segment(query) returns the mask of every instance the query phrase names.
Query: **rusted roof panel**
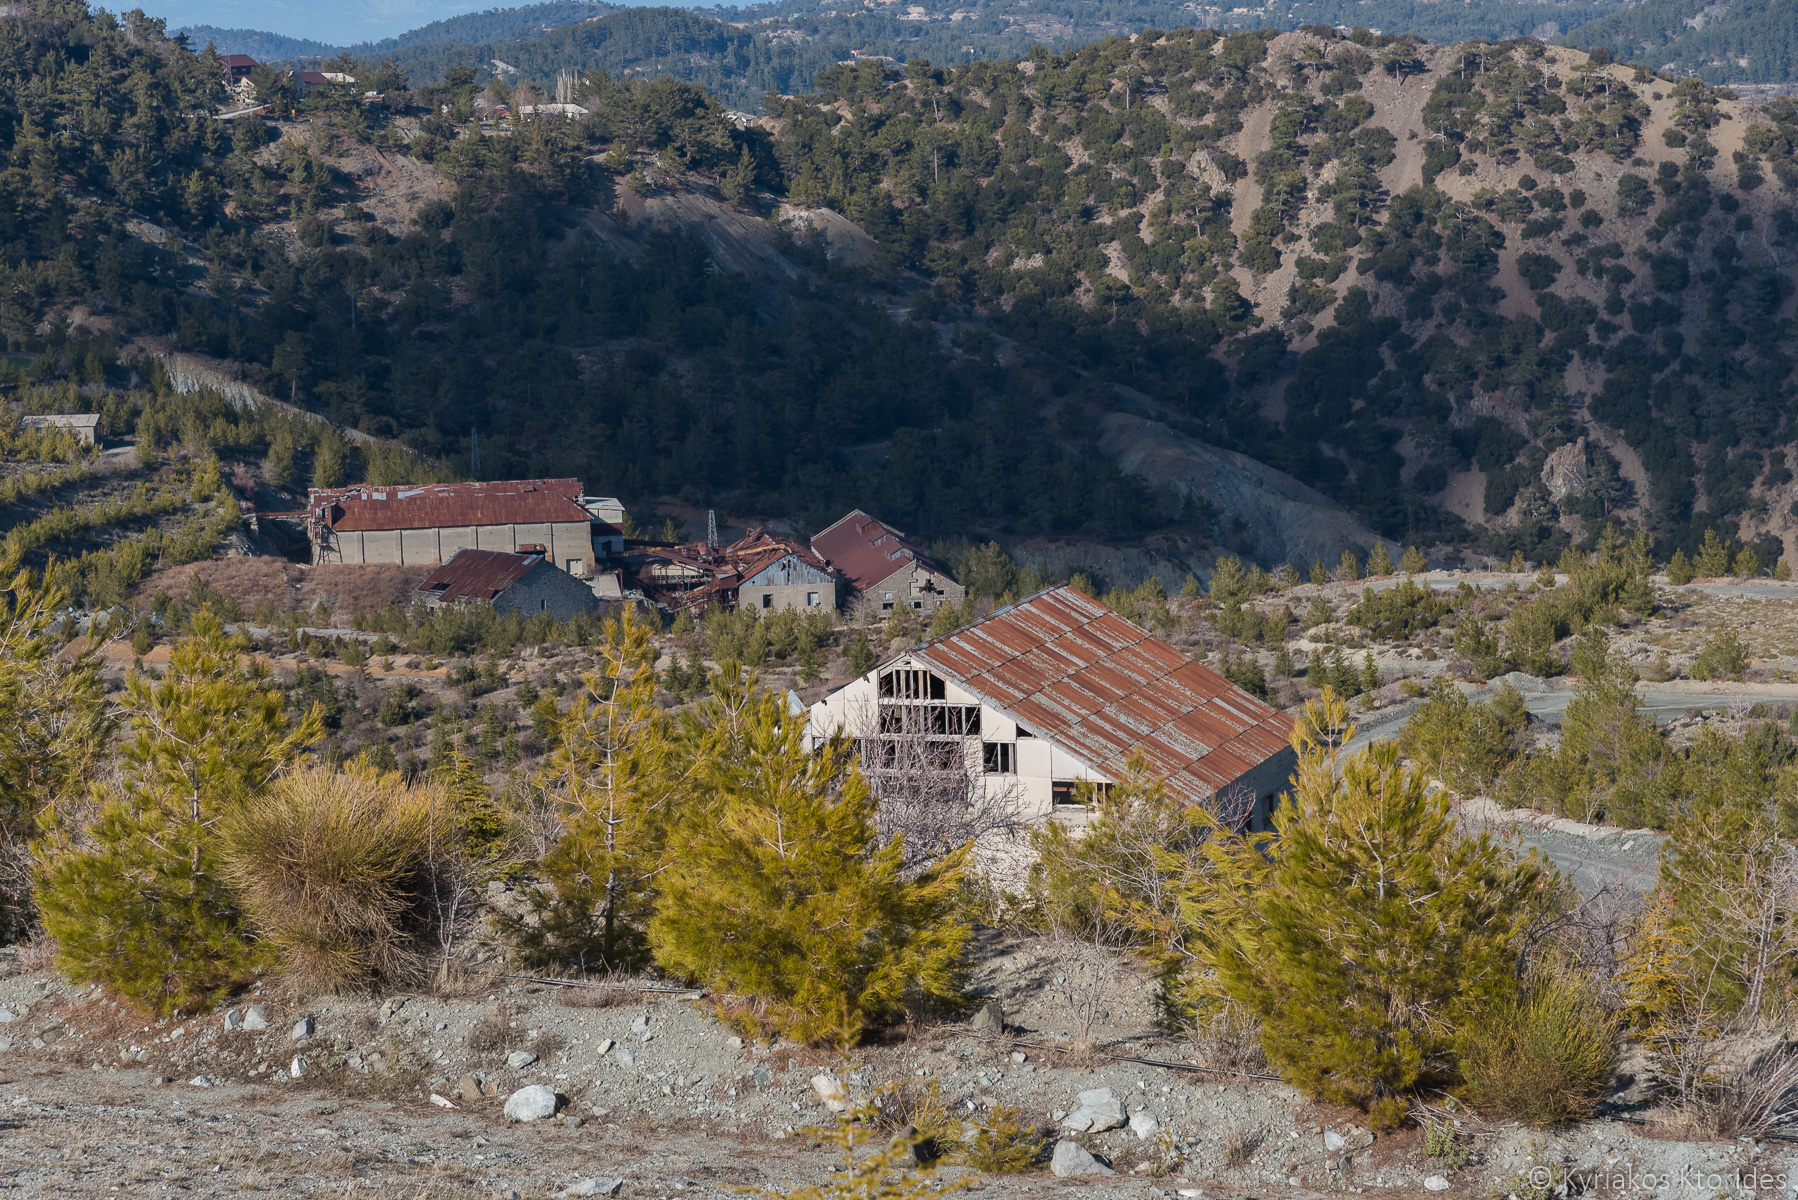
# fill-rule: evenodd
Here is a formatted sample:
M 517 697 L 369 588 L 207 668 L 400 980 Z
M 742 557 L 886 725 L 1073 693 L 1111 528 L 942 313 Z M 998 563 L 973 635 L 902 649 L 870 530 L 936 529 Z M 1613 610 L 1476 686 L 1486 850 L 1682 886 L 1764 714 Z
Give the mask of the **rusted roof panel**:
M 950 573 L 898 532 L 858 509 L 812 538 L 811 549 L 843 575 L 857 592 L 866 592 L 914 562 L 947 579 Z
M 465 600 L 491 601 L 507 588 L 522 578 L 537 564 L 543 561 L 543 556 L 468 549 L 462 549 L 431 573 L 417 588 L 418 596 L 446 602 Z
M 994 613 L 977 623 L 912 651 L 919 661 L 1007 711 L 1033 733 L 1052 740 L 1099 771 L 1116 779 L 1131 752 L 1139 752 L 1177 787 L 1199 795 L 1220 789 L 1286 749 L 1292 720 L 1080 592 L 1057 587 Z
M 425 485 L 363 485 L 334 489 L 311 489 L 308 508 L 332 528 L 343 531 L 382 531 L 523 524 L 591 524 L 591 515 L 575 500 L 582 490 L 575 479 L 547 479 Z

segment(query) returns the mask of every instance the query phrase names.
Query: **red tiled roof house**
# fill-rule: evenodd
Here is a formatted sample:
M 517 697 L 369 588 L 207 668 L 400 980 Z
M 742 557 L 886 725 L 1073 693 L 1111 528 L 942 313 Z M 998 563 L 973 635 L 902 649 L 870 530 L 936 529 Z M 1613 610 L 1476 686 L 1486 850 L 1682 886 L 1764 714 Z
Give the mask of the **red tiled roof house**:
M 570 478 L 424 485 L 366 485 L 309 491 L 308 520 L 314 562 L 428 564 L 446 564 L 459 550 L 474 549 L 516 553 L 530 546 L 560 569 L 574 575 L 587 575 L 595 558 L 593 515 L 582 503 L 580 482 Z
M 932 613 L 943 605 L 961 605 L 966 590 L 941 566 L 899 532 L 857 509 L 815 536 L 811 543 L 813 550 L 843 576 L 853 594 L 845 608 L 864 621 L 879 620 L 896 608 Z

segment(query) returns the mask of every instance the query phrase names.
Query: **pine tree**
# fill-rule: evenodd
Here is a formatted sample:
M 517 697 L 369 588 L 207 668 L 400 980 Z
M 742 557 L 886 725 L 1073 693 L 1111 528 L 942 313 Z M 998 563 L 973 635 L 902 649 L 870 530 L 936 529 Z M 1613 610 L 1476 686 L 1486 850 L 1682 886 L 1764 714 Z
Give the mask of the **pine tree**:
M 1359 681 L 1361 691 L 1367 693 L 1376 692 L 1380 686 L 1380 678 L 1371 651 L 1364 652 Z
M 1750 548 L 1745 547 L 1734 557 L 1733 568 L 1733 574 L 1738 577 L 1747 579 L 1758 577 L 1761 567 L 1757 554 Z
M 747 999 L 784 1038 L 853 1045 L 869 1024 L 895 1017 L 913 999 L 953 1000 L 959 993 L 958 974 L 969 929 L 952 915 L 953 896 L 966 869 L 969 847 L 958 849 L 914 879 L 902 876 L 903 840 L 880 844 L 875 823 L 876 801 L 856 766 L 851 742 L 839 736 L 813 751 L 807 744 L 804 722 L 791 720 L 781 695 L 753 690 L 752 680 L 726 678 L 707 706 L 701 736 L 699 794 L 676 833 L 649 933 L 658 964 L 671 972 Z
M 1337 748 L 1352 737 L 1345 703 L 1328 691 L 1309 705 L 1292 738 L 1300 759 L 1291 794 L 1274 816 L 1275 833 L 1212 840 L 1204 868 L 1188 877 L 1186 920 L 1225 993 L 1261 1018 L 1263 1048 L 1289 1081 L 1323 1098 L 1371 1110 L 1382 1124 L 1401 1119 L 1406 1095 L 1422 1084 L 1447 1081 L 1454 1073 L 1453 1030 L 1480 1007 L 1514 995 L 1517 944 L 1540 902 L 1542 875 L 1534 863 L 1518 862 L 1487 838 L 1468 839 L 1452 821 L 1446 796 L 1427 794 L 1424 775 L 1401 766 L 1396 745 L 1381 742 L 1343 761 Z
M 1507 569 L 1511 573 L 1524 573 L 1527 569 L 1527 564 L 1521 550 L 1514 550 Z
M 856 629 L 849 638 L 845 648 L 845 662 L 850 676 L 857 678 L 867 675 L 876 666 L 876 656 L 866 629 Z
M 1401 568 L 1406 575 L 1412 575 L 1422 573 L 1428 570 L 1428 557 L 1414 545 L 1406 549 L 1401 559 Z
M 1336 576 L 1338 581 L 1355 581 L 1361 579 L 1361 570 L 1358 558 L 1352 550 L 1344 550 L 1341 556 Z
M 1705 531 L 1704 537 L 1695 565 L 1697 576 L 1709 578 L 1718 578 L 1729 574 L 1731 557 L 1727 543 L 1719 537 L 1715 528 L 1710 528 Z
M 27 875 L 20 867 L 29 864 L 28 843 L 35 834 L 40 812 L 60 798 L 83 794 L 111 739 L 113 730 L 93 651 L 84 646 L 68 662 L 58 656 L 59 642 L 49 626 L 65 599 L 61 594 L 38 586 L 31 574 L 22 572 L 0 596 L 0 858 L 7 862 L 6 880 Z M 7 886 L 0 893 L 0 936 L 17 936 L 32 922 L 32 900 L 25 886 Z
M 666 829 L 685 782 L 682 750 L 668 717 L 658 705 L 651 630 L 628 606 L 620 617 L 606 620 L 598 650 L 600 669 L 584 676 L 584 685 L 556 725 L 554 743 L 536 782 L 563 815 L 564 834 L 539 865 L 543 884 L 526 892 L 536 920 L 501 920 L 501 930 L 514 939 L 526 961 L 539 968 L 562 968 L 584 973 L 639 969 L 649 960 L 644 928 L 653 904 L 656 880 L 667 865 Z
M 1777 562 L 1773 570 L 1773 578 L 1777 581 L 1790 581 L 1792 574 L 1791 568 L 1787 559 L 1782 556 Z
M 1693 566 L 1682 549 L 1676 549 L 1667 567 L 1666 574 L 1669 583 L 1674 586 L 1682 586 L 1691 582 L 1695 576 Z
M 1330 573 L 1320 557 L 1314 561 L 1309 574 L 1309 582 L 1314 585 L 1321 585 L 1331 583 Z
M 1376 541 L 1375 547 L 1370 553 L 1367 564 L 1367 575 L 1371 577 L 1382 577 L 1393 573 L 1393 564 L 1389 553 L 1383 541 Z
M 193 635 L 174 646 L 169 667 L 160 678 L 131 674 L 123 707 L 132 733 L 121 754 L 121 777 L 86 828 L 72 828 L 53 810 L 45 815 L 46 836 L 38 848 L 38 896 L 45 930 L 57 941 L 57 964 L 73 982 L 102 981 L 133 1001 L 165 1013 L 207 1002 L 246 981 L 269 957 L 252 936 L 224 874 L 215 824 L 235 807 L 257 796 L 302 750 L 323 737 L 323 714 L 318 705 L 289 729 L 281 689 L 269 686 L 266 662 L 241 662 L 244 642 L 227 634 L 208 606 L 192 617 Z

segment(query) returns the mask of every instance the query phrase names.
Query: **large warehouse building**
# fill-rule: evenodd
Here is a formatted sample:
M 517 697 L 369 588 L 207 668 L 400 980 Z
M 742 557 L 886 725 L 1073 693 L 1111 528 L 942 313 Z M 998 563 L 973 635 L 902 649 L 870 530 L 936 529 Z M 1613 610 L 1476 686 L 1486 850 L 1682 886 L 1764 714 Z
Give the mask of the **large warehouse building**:
M 570 575 L 584 578 L 593 574 L 596 562 L 623 549 L 616 525 L 623 520 L 623 508 L 613 499 L 581 496 L 580 482 L 571 478 L 421 485 L 366 485 L 309 491 L 308 527 L 315 562 L 440 565 L 463 549 L 539 554 Z
M 810 730 L 816 739 L 844 730 L 859 741 L 862 761 L 878 794 L 883 762 L 930 762 L 967 773 L 970 789 L 1006 789 L 1026 821 L 1081 806 L 1083 795 L 1102 792 L 1122 778 L 1127 758 L 1139 752 L 1176 793 L 1196 802 L 1223 795 L 1227 808 L 1251 829 L 1267 828 L 1275 800 L 1294 770 L 1293 720 L 1077 590 L 1059 586 L 1002 609 L 952 634 L 915 647 L 832 693 L 810 708 Z

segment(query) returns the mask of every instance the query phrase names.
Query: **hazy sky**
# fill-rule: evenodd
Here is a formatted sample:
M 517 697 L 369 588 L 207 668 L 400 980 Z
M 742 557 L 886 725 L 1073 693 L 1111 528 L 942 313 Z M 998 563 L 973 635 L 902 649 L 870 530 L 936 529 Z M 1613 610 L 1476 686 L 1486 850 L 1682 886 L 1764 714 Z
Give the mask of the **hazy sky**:
M 171 29 L 192 25 L 253 29 L 344 45 L 393 36 L 442 18 L 499 7 L 521 7 L 530 0 L 147 0 L 141 5 L 149 15 L 167 18 Z M 686 7 L 677 0 L 612 0 L 616 3 L 635 5 L 655 3 Z M 118 4 L 117 11 L 138 5 Z

